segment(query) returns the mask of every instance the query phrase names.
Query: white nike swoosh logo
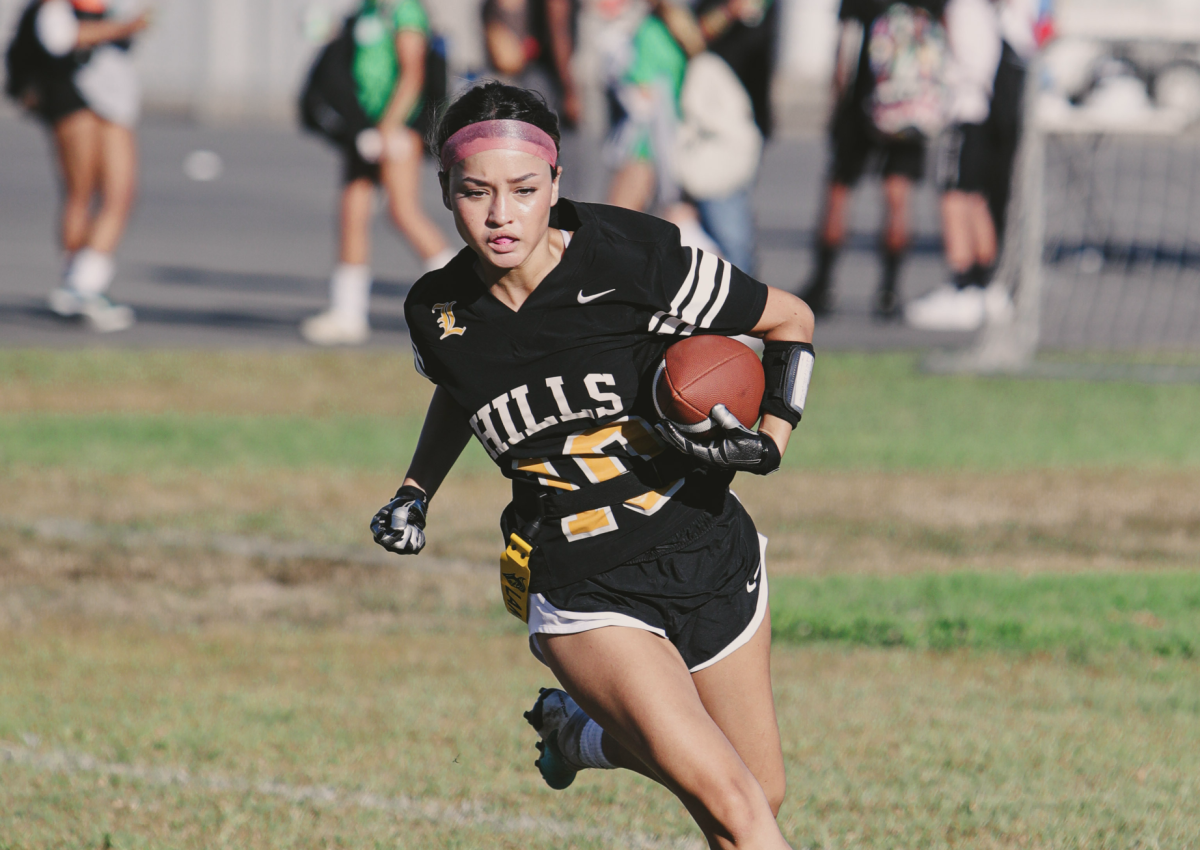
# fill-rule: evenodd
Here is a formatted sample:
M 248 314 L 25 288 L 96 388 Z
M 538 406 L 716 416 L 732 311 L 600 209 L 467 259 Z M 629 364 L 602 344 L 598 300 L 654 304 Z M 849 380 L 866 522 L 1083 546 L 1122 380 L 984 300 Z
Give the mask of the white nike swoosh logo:
M 747 582 L 746 588 L 748 593 L 753 593 L 758 585 L 757 579 L 762 567 L 761 561 L 751 581 Z
M 610 293 L 615 292 L 614 288 L 588 296 L 585 296 L 581 289 L 577 295 L 577 299 L 580 304 L 586 304 Z

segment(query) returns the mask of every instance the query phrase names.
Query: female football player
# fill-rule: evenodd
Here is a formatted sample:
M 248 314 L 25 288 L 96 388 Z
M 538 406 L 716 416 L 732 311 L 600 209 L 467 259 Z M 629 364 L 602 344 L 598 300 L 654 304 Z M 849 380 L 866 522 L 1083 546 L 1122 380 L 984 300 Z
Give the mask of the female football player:
M 421 112 L 429 22 L 420 0 L 361 0 L 353 28 L 354 44 L 353 71 L 358 102 L 375 127 L 359 135 L 356 144 L 344 150 L 344 178 L 340 207 L 339 262 L 331 276 L 329 309 L 302 322 L 301 333 L 309 342 L 320 345 L 362 344 L 369 336 L 370 232 L 376 185 L 383 184 L 394 224 L 418 254 L 426 271 L 442 267 L 453 255 L 436 225 L 422 212 L 419 195 L 422 146 L 420 137 L 410 126 Z
M 63 186 L 59 238 L 67 261 L 62 284 L 50 294 L 50 308 L 61 317 L 83 317 L 98 332 L 122 331 L 134 322 L 134 313 L 128 306 L 111 304 L 106 295 L 115 273 L 113 255 L 123 235 L 136 193 L 137 153 L 134 129 L 140 107 L 137 80 L 126 52 L 132 38 L 150 23 L 145 13 L 128 20 L 112 20 L 106 0 L 44 0 L 30 4 L 19 21 L 10 59 L 9 93 L 51 129 Z
M 562 789 L 584 768 L 627 768 L 657 780 L 682 799 L 713 847 L 786 848 L 775 819 L 784 794 L 784 771 L 769 674 L 770 630 L 763 539 L 728 486 L 736 471 L 774 472 L 802 411 L 812 364 L 812 313 L 798 298 L 755 281 L 711 254 L 681 246 L 677 227 L 641 213 L 559 199 L 558 122 L 537 94 L 492 82 L 468 91 L 448 108 L 435 133 L 444 199 L 467 246 L 444 268 L 418 280 L 405 302 L 418 370 L 437 385 L 414 458 L 398 494 L 371 520 L 376 542 L 402 555 L 421 551 L 429 502 L 473 433 L 513 485 L 513 499 L 500 520 L 510 547 L 501 564 L 507 606 L 528 621 L 531 651 L 552 670 L 564 689 L 544 689 L 526 718 L 540 734 L 538 766 L 548 784 Z M 746 334 L 764 338 L 767 385 L 758 433 L 743 427 L 721 404 L 712 408 L 716 437 L 696 442 L 656 415 L 650 386 L 667 347 L 690 334 Z M 526 586 L 518 574 L 526 555 L 531 576 Z

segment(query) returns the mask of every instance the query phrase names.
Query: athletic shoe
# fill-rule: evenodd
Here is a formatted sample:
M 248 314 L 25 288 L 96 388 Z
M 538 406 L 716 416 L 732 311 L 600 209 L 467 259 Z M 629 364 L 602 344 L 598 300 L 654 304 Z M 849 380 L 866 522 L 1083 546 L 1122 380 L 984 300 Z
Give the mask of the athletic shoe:
M 69 287 L 61 287 L 52 291 L 49 297 L 50 308 L 56 314 L 65 318 L 83 317 L 93 330 L 102 333 L 116 332 L 128 329 L 135 323 L 135 313 L 129 306 L 113 304 L 105 295 L 84 295 Z
M 303 337 L 312 344 L 325 346 L 342 345 L 360 345 L 369 338 L 370 332 L 366 319 L 348 315 L 340 312 L 329 310 L 307 319 L 300 325 L 300 331 Z
M 960 290 L 952 285 L 944 285 L 909 303 L 904 308 L 905 319 L 911 327 L 924 330 L 953 331 L 973 331 L 981 327 L 985 319 L 985 301 L 983 288 L 971 285 Z
M 107 333 L 121 331 L 128 329 L 135 323 L 135 313 L 129 306 L 113 304 L 108 298 L 102 295 L 97 295 L 86 298 L 81 312 L 93 330 L 102 333 Z
M 71 287 L 63 286 L 52 291 L 49 296 L 48 301 L 51 311 L 62 318 L 71 318 L 80 316 L 83 310 L 84 296 Z
M 542 688 L 538 699 L 532 709 L 523 715 L 542 739 L 535 745 L 541 754 L 535 763 L 546 783 L 553 789 L 562 790 L 571 785 L 578 771 L 583 767 L 563 753 L 563 744 L 569 745 L 572 738 L 577 742 L 579 733 L 589 718 L 567 693 L 557 688 Z

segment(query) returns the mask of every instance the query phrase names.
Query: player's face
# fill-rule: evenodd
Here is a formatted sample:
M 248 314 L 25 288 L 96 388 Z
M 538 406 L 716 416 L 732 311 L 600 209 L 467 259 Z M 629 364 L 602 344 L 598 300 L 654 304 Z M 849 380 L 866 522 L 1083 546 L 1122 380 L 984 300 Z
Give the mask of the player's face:
M 472 155 L 453 167 L 443 183 L 444 203 L 453 212 L 458 233 L 483 262 L 498 269 L 507 270 L 518 268 L 539 251 L 548 251 L 549 211 L 558 201 L 558 168 L 553 177 L 546 161 L 524 152 L 508 150 L 489 150 Z

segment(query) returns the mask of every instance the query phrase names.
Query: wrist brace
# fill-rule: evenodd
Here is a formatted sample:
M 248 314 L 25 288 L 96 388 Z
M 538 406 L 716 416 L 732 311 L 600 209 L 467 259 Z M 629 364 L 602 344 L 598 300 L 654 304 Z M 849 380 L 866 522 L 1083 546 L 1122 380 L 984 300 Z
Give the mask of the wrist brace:
M 794 429 L 801 419 L 815 360 L 815 352 L 811 343 L 784 341 L 766 341 L 762 359 L 765 375 L 765 387 L 761 410 L 765 414 L 770 414 L 787 421 Z

